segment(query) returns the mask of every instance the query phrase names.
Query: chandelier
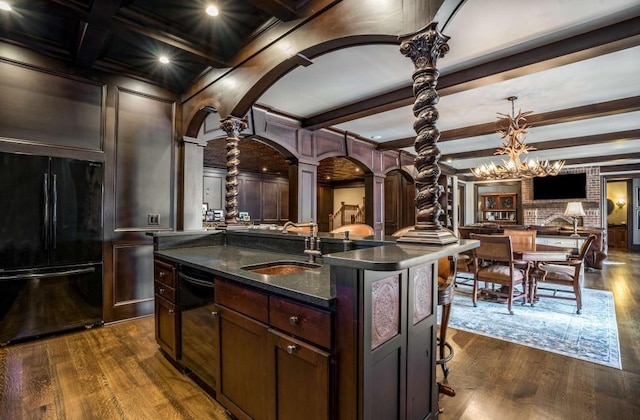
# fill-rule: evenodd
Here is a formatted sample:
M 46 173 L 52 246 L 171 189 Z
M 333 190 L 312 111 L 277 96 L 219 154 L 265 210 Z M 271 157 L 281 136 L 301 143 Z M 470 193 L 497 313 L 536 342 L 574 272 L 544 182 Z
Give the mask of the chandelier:
M 511 103 L 512 111 L 511 115 L 498 113 L 499 123 L 503 127 L 498 130 L 504 140 L 502 146 L 496 150 L 495 155 L 509 155 L 509 161 L 503 159 L 502 164 L 496 166 L 493 162 L 470 169 L 476 178 L 489 179 L 526 178 L 549 176 L 557 175 L 564 166 L 565 161 L 550 162 L 546 160 L 541 161 L 537 159 L 533 160 L 526 158 L 521 159 L 520 155 L 536 149 L 525 144 L 525 136 L 529 127 L 526 123 L 526 118 L 532 111 L 523 112 L 519 111 L 516 116 L 514 110 L 514 103 L 517 97 L 513 96 L 507 98 Z

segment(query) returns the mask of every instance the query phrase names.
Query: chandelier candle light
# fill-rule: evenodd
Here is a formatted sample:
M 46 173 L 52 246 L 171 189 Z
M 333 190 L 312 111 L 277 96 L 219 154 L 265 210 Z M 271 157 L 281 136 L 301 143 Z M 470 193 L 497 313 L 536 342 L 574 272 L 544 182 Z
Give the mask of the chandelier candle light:
M 565 161 L 558 161 L 551 163 L 547 160 L 539 161 L 538 159 L 532 160 L 525 158 L 521 160 L 520 155 L 537 149 L 525 144 L 525 136 L 529 127 L 526 123 L 526 118 L 532 111 L 523 112 L 519 111 L 516 116 L 514 110 L 514 103 L 517 97 L 511 96 L 506 99 L 511 102 L 512 110 L 511 115 L 498 113 L 499 123 L 503 127 L 498 130 L 504 140 L 503 146 L 496 150 L 495 155 L 509 155 L 509 161 L 503 160 L 502 165 L 496 165 L 492 162 L 487 165 L 482 165 L 476 168 L 470 168 L 476 178 L 487 179 L 530 178 L 557 175 L 564 166 Z

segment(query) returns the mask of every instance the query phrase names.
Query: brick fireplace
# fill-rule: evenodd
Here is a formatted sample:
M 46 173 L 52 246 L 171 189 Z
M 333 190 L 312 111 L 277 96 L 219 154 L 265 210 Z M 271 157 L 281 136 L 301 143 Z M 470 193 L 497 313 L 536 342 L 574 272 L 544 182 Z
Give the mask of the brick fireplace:
M 522 202 L 524 214 L 524 225 L 536 225 L 565 224 L 565 223 L 572 224 L 572 220 L 563 216 L 566 206 L 569 201 L 581 201 L 587 216 L 578 219 L 578 225 L 588 227 L 601 227 L 601 188 L 600 167 L 582 167 L 562 170 L 562 173 L 586 173 L 587 185 L 587 198 L 582 200 L 571 199 L 563 200 L 533 200 L 532 179 L 524 179 L 521 184 Z

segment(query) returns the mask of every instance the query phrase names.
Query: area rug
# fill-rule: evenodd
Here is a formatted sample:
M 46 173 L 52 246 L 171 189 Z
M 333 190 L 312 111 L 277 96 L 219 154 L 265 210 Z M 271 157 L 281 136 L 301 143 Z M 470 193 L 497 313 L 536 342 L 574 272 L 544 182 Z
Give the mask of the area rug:
M 478 300 L 478 307 L 473 307 L 471 293 L 465 293 L 463 288 L 458 288 L 453 300 L 449 327 L 483 335 L 620 369 L 621 365 L 618 335 L 613 296 L 611 292 L 591 289 L 583 289 L 583 307 L 581 315 L 577 315 L 575 301 L 547 298 L 543 298 L 533 307 L 516 302 L 513 307 L 514 315 L 509 315 L 506 304 L 491 300 Z

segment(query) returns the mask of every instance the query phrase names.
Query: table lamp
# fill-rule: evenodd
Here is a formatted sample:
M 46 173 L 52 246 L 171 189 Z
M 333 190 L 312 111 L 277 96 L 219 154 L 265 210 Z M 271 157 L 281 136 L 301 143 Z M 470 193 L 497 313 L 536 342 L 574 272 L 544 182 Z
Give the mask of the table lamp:
M 573 218 L 573 222 L 574 232 L 570 237 L 578 237 L 580 236 L 577 232 L 578 217 L 582 217 L 587 216 L 583 208 L 581 202 L 569 202 L 565 210 L 564 215 L 568 216 Z

